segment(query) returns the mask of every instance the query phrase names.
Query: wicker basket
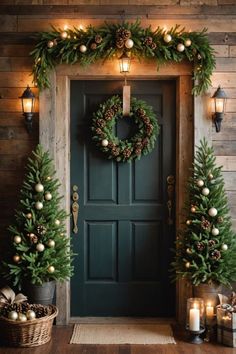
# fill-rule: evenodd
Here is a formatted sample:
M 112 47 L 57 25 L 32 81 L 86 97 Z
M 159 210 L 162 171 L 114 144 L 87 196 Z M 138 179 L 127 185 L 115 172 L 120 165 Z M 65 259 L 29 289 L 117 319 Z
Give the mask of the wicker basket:
M 0 321 L 0 337 L 4 344 L 9 346 L 20 347 L 32 347 L 41 345 L 46 343 L 50 341 L 51 337 L 52 327 L 53 323 L 53 319 L 58 315 L 58 309 L 54 305 L 49 305 L 52 309 L 52 314 L 47 316 L 42 317 L 34 320 L 29 320 L 25 322 L 21 322 L 10 320 L 1 316 Z

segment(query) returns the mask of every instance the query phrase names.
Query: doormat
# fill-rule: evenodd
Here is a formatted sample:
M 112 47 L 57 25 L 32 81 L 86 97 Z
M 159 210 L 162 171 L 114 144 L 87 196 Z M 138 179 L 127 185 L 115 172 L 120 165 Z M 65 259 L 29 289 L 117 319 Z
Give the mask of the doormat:
M 170 325 L 154 324 L 75 324 L 70 342 L 70 344 L 139 344 L 176 344 L 173 334 L 172 329 Z

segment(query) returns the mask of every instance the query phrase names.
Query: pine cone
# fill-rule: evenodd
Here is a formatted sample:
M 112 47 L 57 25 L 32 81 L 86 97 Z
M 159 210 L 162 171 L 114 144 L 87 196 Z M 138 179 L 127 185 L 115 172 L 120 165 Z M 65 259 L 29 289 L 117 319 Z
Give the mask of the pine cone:
M 143 118 L 143 122 L 147 125 L 151 124 L 150 123 L 150 119 L 148 117 L 144 116 Z
M 111 109 L 107 109 L 107 111 L 106 111 L 104 116 L 105 120 L 111 120 L 112 119 L 114 115 L 114 111 Z
M 103 119 L 99 119 L 96 121 L 96 125 L 101 128 L 103 128 L 106 124 L 104 120 Z
M 138 116 L 143 117 L 147 114 L 146 113 L 144 109 L 140 108 L 138 108 L 137 111 L 136 110 Z
M 149 141 L 148 140 L 146 137 L 145 139 L 143 139 L 142 143 L 143 147 L 146 147 L 147 146 Z
M 121 108 L 120 105 L 115 104 L 110 108 L 115 112 L 113 113 L 117 113 Z
M 201 225 L 202 229 L 206 230 L 210 228 L 211 223 L 203 217 L 202 218 Z
M 124 41 L 129 38 L 131 37 L 131 32 L 123 27 L 119 28 L 116 32 L 116 38 L 118 39 L 120 38 L 124 40 L 122 41 Z
M 115 146 L 112 150 L 112 155 L 114 156 L 118 156 L 120 153 L 120 149 L 116 147 Z
M 108 148 L 112 149 L 116 147 L 116 146 L 113 142 L 109 142 L 108 147 Z
M 208 241 L 208 244 L 210 248 L 214 247 L 216 243 L 214 239 L 213 241 L 212 239 Z
M 30 309 L 34 311 L 36 314 L 36 318 L 39 318 L 51 315 L 52 313 L 52 308 L 49 306 L 45 306 L 38 304 L 32 304 L 34 305 L 30 305 Z
M 217 218 L 217 222 L 219 223 L 223 223 L 224 220 L 223 217 L 222 218 L 221 216 Z
M 95 38 L 95 43 L 100 44 L 102 41 L 102 37 L 100 35 L 96 35 Z
M 125 148 L 123 152 L 123 154 L 125 158 L 129 158 L 132 152 L 133 151 L 129 148 Z
M 124 40 L 120 38 L 116 40 L 116 46 L 119 50 L 120 49 L 124 47 Z
M 135 154 L 139 156 L 140 154 L 141 156 L 142 150 L 140 148 L 136 148 L 138 149 L 135 149 Z
M 153 42 L 153 38 L 150 36 L 149 36 L 145 38 L 143 43 L 145 44 L 143 45 L 147 45 L 150 46 Z
M 103 133 L 101 129 L 99 128 L 98 127 L 95 131 L 97 135 L 102 135 Z
M 39 225 L 41 224 L 37 225 L 36 230 L 38 234 L 42 235 L 46 234 L 47 229 L 46 228 L 44 225 Z
M 92 51 L 93 50 L 96 50 L 97 46 L 97 44 L 95 43 L 91 43 L 90 47 Z
M 157 44 L 153 42 L 150 46 L 152 50 L 155 50 L 157 48 Z
M 200 252 L 204 250 L 205 246 L 204 243 L 200 242 L 197 242 L 196 245 L 197 250 L 201 251 Z
M 214 250 L 211 254 L 211 258 L 215 260 L 219 260 L 221 258 L 221 254 L 220 251 L 216 250 Z
M 136 148 L 141 149 L 143 146 L 142 142 L 137 142 L 135 145 Z
M 146 131 L 148 136 L 150 136 L 153 130 L 153 126 L 151 124 L 147 126 Z

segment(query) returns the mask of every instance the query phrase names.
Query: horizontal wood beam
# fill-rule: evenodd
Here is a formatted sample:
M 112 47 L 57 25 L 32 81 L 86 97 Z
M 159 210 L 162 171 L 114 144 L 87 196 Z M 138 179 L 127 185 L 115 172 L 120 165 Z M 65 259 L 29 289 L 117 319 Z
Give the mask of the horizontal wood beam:
M 55 15 L 65 17 L 66 15 L 97 16 L 95 17 L 104 16 L 111 16 L 120 17 L 133 16 L 146 17 L 153 16 L 157 18 L 161 16 L 169 17 L 171 15 L 176 16 L 183 15 L 187 16 L 190 15 L 222 15 L 236 15 L 236 8 L 234 5 L 214 6 L 209 6 L 205 5 L 199 6 L 171 6 L 141 5 L 137 6 L 131 5 L 89 5 L 83 6 L 85 5 L 0 5 L 0 14 L 17 15 L 38 15 L 42 14 Z

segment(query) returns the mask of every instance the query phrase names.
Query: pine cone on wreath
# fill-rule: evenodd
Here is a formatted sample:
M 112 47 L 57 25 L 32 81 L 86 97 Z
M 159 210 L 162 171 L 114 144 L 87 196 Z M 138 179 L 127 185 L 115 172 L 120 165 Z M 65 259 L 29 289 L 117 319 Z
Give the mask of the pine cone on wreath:
M 215 240 L 212 240 L 212 239 L 208 241 L 208 244 L 210 248 L 213 248 L 215 245 L 216 244 Z
M 152 50 L 155 50 L 157 47 L 156 43 L 154 41 L 150 46 Z
M 141 117 L 145 117 L 146 113 L 144 109 L 140 108 L 138 108 L 136 112 L 137 112 L 137 115 Z
M 96 134 L 98 135 L 102 135 L 103 133 L 101 129 L 99 128 L 96 129 Z
M 107 109 L 107 111 L 106 111 L 104 116 L 105 120 L 111 120 L 112 119 L 114 115 L 114 111 L 111 109 Z
M 116 146 L 113 142 L 109 142 L 108 144 L 108 148 L 112 149 L 116 147 Z
M 118 39 L 120 38 L 124 40 L 122 41 L 124 41 L 131 37 L 131 32 L 128 30 L 122 27 L 120 28 L 116 31 L 116 38 Z
M 98 119 L 96 122 L 97 126 L 101 128 L 103 128 L 106 124 L 104 120 L 102 119 Z
M 91 43 L 90 47 L 92 51 L 93 50 L 96 50 L 97 48 L 97 44 L 95 43 Z
M 115 112 L 113 113 L 117 113 L 121 108 L 119 105 L 115 104 L 110 108 Z
M 211 258 L 215 260 L 219 260 L 221 258 L 221 254 L 220 251 L 216 250 L 214 250 L 211 254 Z
M 124 40 L 121 38 L 120 38 L 116 40 L 116 47 L 120 49 L 122 49 L 124 46 Z
M 117 156 L 121 153 L 120 152 L 119 148 L 115 147 L 112 149 L 112 154 L 113 156 Z
M 140 154 L 141 156 L 142 150 L 140 148 L 136 148 L 138 149 L 135 149 L 135 154 L 139 156 Z
M 148 144 L 148 139 L 146 138 L 144 139 L 143 139 L 142 143 L 143 147 L 146 147 Z
M 100 35 L 96 35 L 94 41 L 95 39 L 95 43 L 100 44 L 102 41 L 102 37 Z
M 197 250 L 201 252 L 202 251 L 203 251 L 205 247 L 204 243 L 200 242 L 197 242 L 196 245 Z
M 38 234 L 42 235 L 46 234 L 47 229 L 46 228 L 44 225 L 37 225 L 36 230 Z
M 153 42 L 153 38 L 150 36 L 149 36 L 145 38 L 143 44 L 144 42 L 144 45 L 150 46 Z
M 123 152 L 123 154 L 125 158 L 129 158 L 132 152 L 133 151 L 129 148 L 125 148 Z

